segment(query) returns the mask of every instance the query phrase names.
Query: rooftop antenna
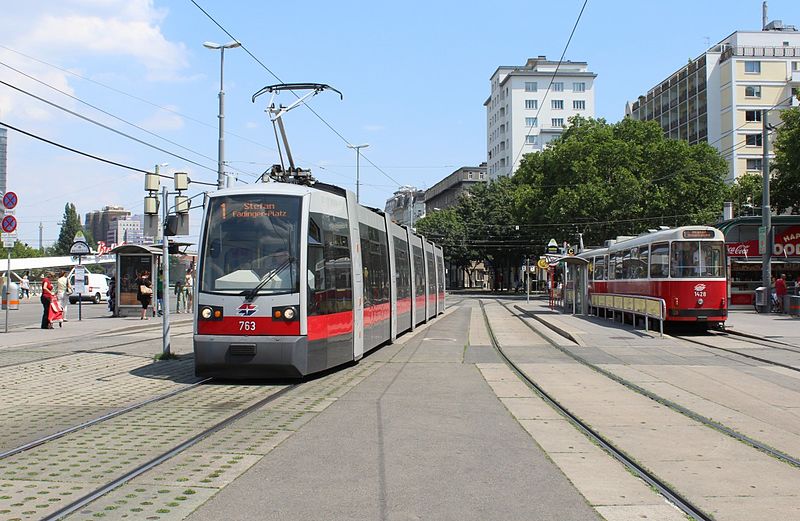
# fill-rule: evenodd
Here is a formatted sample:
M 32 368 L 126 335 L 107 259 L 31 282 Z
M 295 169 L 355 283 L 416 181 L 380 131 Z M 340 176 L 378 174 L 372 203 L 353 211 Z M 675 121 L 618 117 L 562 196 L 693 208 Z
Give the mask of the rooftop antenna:
M 340 99 L 344 99 L 342 93 L 336 89 L 326 84 L 312 83 L 281 83 L 264 87 L 252 95 L 252 103 L 259 96 L 267 92 L 271 93 L 270 101 L 266 110 L 272 123 L 278 149 L 280 161 L 280 165 L 274 165 L 261 176 L 262 181 L 265 174 L 269 174 L 270 178 L 278 182 L 289 182 L 297 184 L 313 185 L 316 181 L 311 175 L 310 169 L 303 169 L 296 167 L 290 148 L 282 118 L 289 111 L 304 103 L 308 99 L 325 90 L 331 90 L 339 94 Z M 300 90 L 308 90 L 309 92 L 302 96 L 288 106 L 276 105 L 275 98 L 283 90 L 293 91 Z M 289 163 L 288 170 L 285 164 L 281 145 L 281 141 Z

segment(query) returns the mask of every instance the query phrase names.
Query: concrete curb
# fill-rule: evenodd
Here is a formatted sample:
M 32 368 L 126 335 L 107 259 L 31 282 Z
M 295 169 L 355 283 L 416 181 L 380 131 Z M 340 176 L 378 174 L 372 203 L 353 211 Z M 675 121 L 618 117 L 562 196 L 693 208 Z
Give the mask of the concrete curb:
M 581 339 L 577 338 L 567 331 L 549 322 L 530 311 L 523 309 L 518 305 L 514 305 L 514 307 L 525 315 L 537 321 L 561 336 L 571 341 L 577 345 L 584 347 L 586 347 L 586 345 Z

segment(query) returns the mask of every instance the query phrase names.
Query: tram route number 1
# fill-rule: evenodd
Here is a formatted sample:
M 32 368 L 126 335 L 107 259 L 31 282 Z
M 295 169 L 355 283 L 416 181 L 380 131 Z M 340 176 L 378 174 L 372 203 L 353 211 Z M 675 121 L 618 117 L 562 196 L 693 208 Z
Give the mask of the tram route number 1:
M 240 320 L 239 323 L 239 330 L 242 331 L 255 331 L 256 329 L 256 322 L 254 321 L 250 321 Z

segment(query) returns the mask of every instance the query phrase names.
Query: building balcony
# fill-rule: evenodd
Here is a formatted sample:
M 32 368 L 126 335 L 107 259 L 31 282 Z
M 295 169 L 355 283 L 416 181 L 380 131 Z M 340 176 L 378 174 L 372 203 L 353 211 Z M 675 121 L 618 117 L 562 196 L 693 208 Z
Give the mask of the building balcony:
M 765 47 L 743 46 L 726 46 L 721 55 L 720 62 L 723 62 L 735 56 L 742 57 L 800 57 L 800 47 Z

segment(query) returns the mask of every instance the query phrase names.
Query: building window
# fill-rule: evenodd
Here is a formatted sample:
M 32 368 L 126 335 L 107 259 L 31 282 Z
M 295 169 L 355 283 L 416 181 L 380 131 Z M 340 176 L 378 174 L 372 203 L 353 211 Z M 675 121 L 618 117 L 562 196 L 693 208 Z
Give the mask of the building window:
M 562 109 L 564 108 L 564 105 L 563 100 L 551 100 L 551 108 L 555 110 Z
M 528 92 L 537 92 L 537 82 L 525 82 L 525 91 Z
M 585 82 L 574 82 L 573 84 L 573 88 L 574 92 L 585 92 L 586 85 Z
M 746 137 L 746 145 L 751 146 L 762 147 L 762 134 L 747 134 Z
M 552 118 L 551 123 L 552 123 L 552 127 L 556 127 L 556 128 L 565 126 L 564 125 L 564 119 L 562 118 Z
M 753 159 L 746 159 L 746 170 L 751 171 L 758 171 L 758 172 L 762 171 L 762 158 L 757 158 Z
M 527 135 L 526 138 L 526 144 L 532 145 L 536 145 L 537 143 L 537 136 L 535 135 Z
M 529 117 L 525 118 L 525 123 L 527 127 L 537 127 L 538 125 L 538 118 L 534 117 Z
M 761 71 L 761 65 L 760 61 L 745 61 L 744 63 L 745 69 L 745 73 L 752 74 L 759 74 Z
M 756 98 L 760 98 L 761 96 L 761 86 L 746 86 L 745 89 L 745 97 Z
M 525 109 L 537 109 L 538 107 L 538 100 L 532 99 L 527 99 L 529 100 L 525 100 Z
M 576 110 L 585 110 L 585 100 L 574 100 L 573 103 L 573 109 Z
M 553 91 L 556 92 L 562 92 L 564 89 L 564 83 L 562 82 L 554 82 L 553 85 Z
M 796 71 L 794 72 L 800 71 L 800 61 L 793 61 L 792 64 L 792 71 Z
M 482 180 L 484 180 L 485 176 L 484 172 L 479 174 L 479 179 Z
M 759 110 L 747 110 L 745 113 L 745 120 L 748 122 L 758 122 L 762 121 L 762 112 Z

